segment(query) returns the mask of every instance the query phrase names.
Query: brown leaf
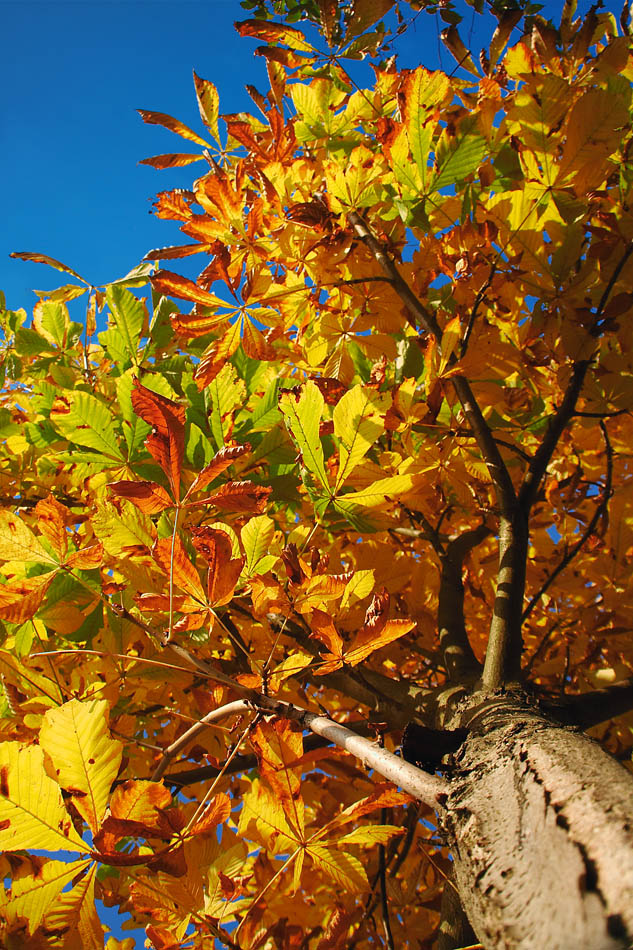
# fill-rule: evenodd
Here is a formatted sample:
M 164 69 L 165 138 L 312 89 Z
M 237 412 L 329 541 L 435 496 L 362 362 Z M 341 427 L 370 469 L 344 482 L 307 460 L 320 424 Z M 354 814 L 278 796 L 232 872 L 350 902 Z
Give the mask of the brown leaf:
M 231 465 L 236 459 L 249 452 L 251 449 L 250 443 L 244 443 L 240 445 L 228 445 L 219 450 L 209 464 L 203 468 L 189 488 L 186 497 L 188 497 L 196 491 L 202 490 Z
M 174 584 L 200 603 L 205 603 L 205 596 L 197 569 L 190 561 L 180 537 L 176 534 L 172 541 L 171 537 L 157 539 L 152 549 L 152 555 L 156 562 L 167 576 L 173 576 Z
M 241 512 L 249 512 L 257 514 L 265 513 L 268 498 L 272 491 L 271 487 L 257 485 L 250 481 L 231 481 L 222 486 L 211 495 L 206 498 L 191 504 L 196 506 L 210 504 L 220 509 Z

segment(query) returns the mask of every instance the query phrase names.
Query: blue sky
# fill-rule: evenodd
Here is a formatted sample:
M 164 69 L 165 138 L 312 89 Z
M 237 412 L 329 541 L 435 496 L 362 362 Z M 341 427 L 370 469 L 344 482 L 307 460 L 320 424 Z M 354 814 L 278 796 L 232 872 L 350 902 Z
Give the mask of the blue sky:
M 155 192 L 178 186 L 187 186 L 207 168 L 203 164 L 161 171 L 137 164 L 141 158 L 164 152 L 189 150 L 189 143 L 159 127 L 144 124 L 135 110 L 139 108 L 169 113 L 202 132 L 193 86 L 192 70 L 218 85 L 223 113 L 251 109 L 252 103 L 244 89 L 246 82 L 267 90 L 264 60 L 252 54 L 257 43 L 237 37 L 233 21 L 248 18 L 237 0 L 66 0 L 22 0 L 11 2 L 0 2 L 4 37 L 0 71 L 4 93 L 0 169 L 3 186 L 3 225 L 0 231 L 0 289 L 5 290 L 8 308 L 26 307 L 29 312 L 36 300 L 32 288 L 51 289 L 69 280 L 65 276 L 40 265 L 9 259 L 10 251 L 39 251 L 59 259 L 97 285 L 124 275 L 152 248 L 181 241 L 175 224 L 158 220 L 149 213 Z M 438 65 L 438 41 L 433 19 L 423 15 L 403 45 L 403 65 Z M 443 66 L 452 69 L 451 57 L 443 51 Z M 193 262 L 176 262 L 184 269 L 199 264 L 196 257 Z

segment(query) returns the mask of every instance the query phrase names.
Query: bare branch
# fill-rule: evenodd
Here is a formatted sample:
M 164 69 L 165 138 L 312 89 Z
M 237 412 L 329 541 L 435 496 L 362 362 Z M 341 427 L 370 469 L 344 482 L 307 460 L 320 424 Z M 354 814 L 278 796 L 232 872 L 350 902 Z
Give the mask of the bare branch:
M 522 617 L 523 622 L 527 619 L 538 602 L 554 581 L 578 554 L 594 531 L 599 520 L 606 513 L 612 492 L 613 452 L 606 428 L 601 420 L 600 425 L 605 440 L 607 460 L 605 483 L 600 502 L 580 538 L 564 556 L 531 599 L 524 611 Z

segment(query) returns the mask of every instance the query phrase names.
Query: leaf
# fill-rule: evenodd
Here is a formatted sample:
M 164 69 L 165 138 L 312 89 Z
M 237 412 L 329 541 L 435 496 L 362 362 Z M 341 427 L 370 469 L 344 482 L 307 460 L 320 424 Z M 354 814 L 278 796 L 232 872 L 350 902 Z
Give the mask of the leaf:
M 203 121 L 217 142 L 219 143 L 218 116 L 219 118 L 219 97 L 217 89 L 213 83 L 198 76 L 194 70 L 193 77 L 200 114 Z
M 21 623 L 32 618 L 38 611 L 55 576 L 54 572 L 45 574 L 30 578 L 24 578 L 5 583 L 0 589 L 0 618 L 12 623 Z
M 143 303 L 139 300 L 128 290 L 120 285 L 115 285 L 106 288 L 106 299 L 116 328 L 122 339 L 125 350 L 134 364 L 137 360 L 137 352 L 145 319 Z
M 165 270 L 160 270 L 152 277 L 151 282 L 156 293 L 188 300 L 201 305 L 215 308 L 219 307 L 226 308 L 227 304 L 221 299 L 200 287 L 192 281 L 182 276 Z M 187 319 L 180 314 L 178 319 Z M 204 317 L 203 319 L 209 322 L 209 317 Z M 217 320 L 210 326 L 217 325 Z M 226 314 L 221 319 L 226 320 Z M 209 332 L 210 327 L 204 331 Z
M 44 535 L 60 561 L 64 561 L 68 545 L 68 534 L 66 528 L 67 508 L 57 501 L 53 495 L 49 494 L 46 499 L 41 499 L 35 507 L 38 527 L 42 535 Z
M 11 925 L 21 918 L 26 920 L 28 932 L 31 936 L 40 925 L 44 916 L 52 907 L 66 885 L 88 868 L 91 862 L 84 859 L 69 863 L 48 859 L 35 874 L 26 874 L 12 880 L 10 896 L 0 894 L 0 912 L 7 923 Z
M 173 538 L 158 538 L 155 543 L 152 552 L 155 561 L 169 578 L 173 576 L 173 583 L 200 603 L 205 604 L 205 596 L 198 572 L 195 567 L 190 561 L 180 537 L 176 534 Z
M 395 836 L 404 834 L 404 829 L 393 825 L 385 824 L 383 825 L 367 825 L 356 828 L 337 839 L 337 844 L 356 844 L 372 846 L 378 844 L 382 845 L 386 844 Z
M 390 398 L 359 385 L 346 392 L 334 408 L 333 418 L 335 435 L 340 439 L 339 454 L 339 469 L 335 486 L 336 492 L 384 431 L 384 417 L 391 403 Z
M 259 514 L 265 510 L 268 498 L 272 491 L 270 487 L 257 485 L 250 481 L 236 481 L 226 483 L 206 498 L 194 504 L 211 504 L 220 509 L 238 512 L 251 512 Z
M 163 470 L 170 484 L 175 501 L 180 501 L 180 484 L 182 463 L 184 454 L 184 436 L 185 411 L 182 406 L 142 385 L 138 379 L 134 379 L 132 394 L 132 405 L 136 413 L 146 422 L 152 426 L 152 431 L 145 443 L 147 449 Z
M 91 449 L 109 459 L 120 461 L 124 459 L 115 430 L 113 416 L 105 404 L 90 393 L 76 391 L 70 399 L 70 407 L 63 411 L 51 412 L 51 420 L 55 426 L 68 441 Z
M 313 381 L 308 380 L 303 387 L 300 395 L 285 392 L 281 397 L 279 406 L 286 419 L 286 423 L 301 454 L 302 462 L 319 480 L 325 489 L 329 489 L 329 483 L 325 469 L 323 451 L 319 435 L 319 430 L 324 403 L 323 397 L 319 389 Z
M 81 948 L 81 950 L 103 950 L 103 930 L 94 902 L 94 888 L 98 866 L 95 862 L 85 875 L 76 883 L 72 890 L 62 893 L 54 903 L 45 917 L 44 928 L 46 932 L 64 934 L 65 946 Z
M 88 853 L 90 849 L 78 835 L 63 804 L 60 788 L 44 770 L 43 750 L 38 746 L 21 746 L 15 742 L 0 743 L 0 849 L 6 852 L 16 852 L 24 849 Z
M 423 67 L 419 67 L 406 77 L 404 88 L 404 113 L 403 117 L 413 160 L 420 171 L 424 182 L 426 178 L 426 170 L 435 123 L 434 115 L 437 108 L 450 92 L 450 80 L 442 71 L 430 72 Z
M 251 448 L 250 443 L 244 443 L 240 445 L 227 445 L 220 449 L 214 456 L 210 463 L 203 468 L 196 477 L 189 488 L 185 497 L 187 498 L 194 493 L 205 488 L 221 474 L 229 468 L 237 459 L 250 452 Z
M 9 561 L 40 562 L 57 566 L 57 562 L 44 548 L 38 539 L 24 521 L 8 510 L 0 509 L 0 560 Z
M 313 48 L 300 30 L 281 24 L 274 23 L 264 20 L 250 19 L 245 21 L 236 22 L 235 27 L 241 37 L 253 37 L 273 44 L 282 43 L 294 50 L 305 52 L 314 52 Z
M 135 482 L 123 480 L 116 482 L 109 483 L 108 487 L 112 493 L 131 502 L 145 514 L 149 515 L 158 513 L 166 509 L 174 506 L 174 501 L 163 487 L 154 482 L 144 481 Z
M 364 892 L 368 886 L 367 877 L 361 862 L 354 856 L 348 853 L 339 851 L 322 844 L 316 844 L 311 842 L 308 847 L 307 852 L 312 859 L 318 869 L 322 871 L 333 881 L 347 892 L 354 894 Z
M 244 574 L 247 579 L 257 573 L 265 573 L 272 566 L 269 562 L 271 558 L 268 553 L 275 531 L 275 525 L 271 518 L 266 515 L 262 515 L 251 519 L 244 526 L 241 531 L 241 538 L 246 558 L 244 569 Z
M 145 123 L 160 125 L 177 134 L 184 138 L 206 147 L 210 144 L 182 122 L 166 114 L 158 112 L 143 110 L 137 110 L 139 114 Z
M 206 526 L 191 528 L 193 544 L 209 564 L 207 586 L 208 604 L 213 607 L 228 603 L 231 599 L 244 563 L 242 558 L 232 558 L 232 545 L 230 537 L 223 531 Z
M 74 804 L 94 834 L 100 825 L 107 804 L 111 786 L 118 773 L 121 760 L 123 744 L 110 738 L 107 722 L 108 703 L 104 700 L 81 701 L 73 699 L 56 709 L 50 710 L 45 714 L 40 733 L 40 745 L 50 758 L 59 784 L 72 795 Z
M 187 153 L 166 153 L 148 157 L 139 161 L 139 164 L 145 164 L 163 170 L 167 168 L 186 166 L 194 162 L 204 160 L 204 156 L 199 154 Z M 150 251 L 144 256 L 148 259 L 153 259 L 159 256 L 154 252 Z M 198 249 L 200 245 L 195 245 Z
M 109 502 L 98 506 L 95 514 L 92 519 L 92 527 L 107 553 L 115 557 L 132 554 L 136 551 L 147 551 L 154 543 L 155 530 L 149 517 L 144 515 L 133 506 L 126 503 L 121 504 L 120 511 Z
M 11 252 L 9 256 L 29 262 L 43 263 L 55 269 L 69 274 L 79 280 L 88 286 L 90 284 L 76 272 L 66 265 L 47 255 L 35 252 Z

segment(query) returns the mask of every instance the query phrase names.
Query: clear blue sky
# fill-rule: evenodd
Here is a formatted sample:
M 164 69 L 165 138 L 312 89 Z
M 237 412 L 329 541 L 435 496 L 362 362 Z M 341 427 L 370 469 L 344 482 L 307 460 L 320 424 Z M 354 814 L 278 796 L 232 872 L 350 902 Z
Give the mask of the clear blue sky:
M 238 38 L 232 22 L 248 17 L 237 0 L 66 0 L 17 1 L 0 3 L 3 37 L 0 76 L 3 90 L 0 177 L 3 187 L 3 220 L 0 232 L 0 288 L 6 292 L 8 308 L 32 307 L 36 299 L 31 288 L 50 289 L 68 281 L 66 276 L 43 266 L 9 259 L 10 251 L 39 251 L 59 259 L 98 285 L 126 274 L 151 248 L 181 241 L 176 225 L 150 215 L 151 200 L 157 191 L 187 185 L 207 168 L 204 163 L 161 172 L 137 162 L 144 157 L 164 152 L 195 150 L 196 146 L 161 128 L 144 124 L 135 110 L 139 108 L 169 113 L 202 132 L 192 81 L 192 70 L 218 85 L 222 112 L 235 112 L 253 107 L 244 87 L 248 82 L 267 90 L 264 60 L 252 54 L 257 43 Z M 422 16 L 404 44 L 402 65 L 438 65 L 438 42 L 433 18 Z M 176 264 L 183 269 L 199 264 L 196 258 Z M 452 69 L 451 57 L 443 51 L 443 66 Z

